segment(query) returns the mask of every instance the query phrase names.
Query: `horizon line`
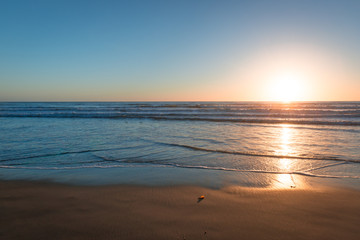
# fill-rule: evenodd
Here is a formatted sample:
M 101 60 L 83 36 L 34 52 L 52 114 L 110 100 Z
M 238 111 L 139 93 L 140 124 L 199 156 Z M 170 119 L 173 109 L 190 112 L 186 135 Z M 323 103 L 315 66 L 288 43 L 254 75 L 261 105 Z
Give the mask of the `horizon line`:
M 218 101 L 214 100 L 185 100 L 187 101 L 181 100 L 147 100 L 143 101 L 139 100 L 126 100 L 110 101 L 102 100 L 104 101 L 80 100 L 62 100 L 58 101 L 54 100 L 56 101 L 0 101 L 0 103 L 76 103 L 74 102 L 82 103 L 89 103 L 102 102 L 107 103 L 105 102 L 113 103 L 117 102 L 121 103 L 142 102 L 196 102 L 261 102 L 278 103 L 289 104 L 293 103 L 316 102 L 360 102 L 360 100 L 320 100 L 292 101 L 285 101 L 263 100 L 222 100 Z

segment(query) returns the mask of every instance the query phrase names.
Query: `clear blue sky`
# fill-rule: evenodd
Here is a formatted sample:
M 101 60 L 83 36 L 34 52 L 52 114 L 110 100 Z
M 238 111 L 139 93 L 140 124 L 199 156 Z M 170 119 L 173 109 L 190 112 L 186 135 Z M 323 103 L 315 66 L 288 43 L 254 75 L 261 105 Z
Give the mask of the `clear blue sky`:
M 270 58 L 277 59 L 276 52 L 287 46 L 299 46 L 309 50 L 308 59 L 314 49 L 320 49 L 316 59 L 329 58 L 329 62 L 318 60 L 319 72 L 323 72 L 328 67 L 330 71 L 336 66 L 345 65 L 335 72 L 341 76 L 327 92 L 316 91 L 306 100 L 356 100 L 360 99 L 360 1 L 307 0 L 195 1 L 171 1 L 130 1 L 52 0 L 36 1 L 2 0 L 0 4 L 0 101 L 63 101 L 82 100 L 86 101 L 169 100 L 264 100 L 256 89 L 261 87 L 261 81 L 250 79 L 248 71 L 257 71 L 252 62 L 259 60 L 259 69 L 263 68 L 261 60 L 267 49 L 276 49 Z M 339 91 L 343 94 L 352 89 L 347 98 L 335 92 L 339 85 L 345 87 Z M 325 75 L 318 74 L 319 82 L 317 86 L 326 83 Z

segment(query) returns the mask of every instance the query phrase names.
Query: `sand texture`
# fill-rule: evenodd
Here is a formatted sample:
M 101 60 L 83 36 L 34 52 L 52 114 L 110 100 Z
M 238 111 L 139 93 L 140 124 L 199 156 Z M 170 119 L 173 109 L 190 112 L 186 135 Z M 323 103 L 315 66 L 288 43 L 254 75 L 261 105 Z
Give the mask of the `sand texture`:
M 296 189 L 278 190 L 270 190 L 232 187 L 220 190 L 216 190 L 190 186 L 164 187 L 116 186 L 89 187 L 79 186 L 70 186 L 50 183 L 3 181 L 0 184 L 0 239 L 154 239 L 293 239 L 360 239 L 360 192 L 355 190 L 327 189 L 323 188 L 307 190 Z M 198 198 L 203 195 L 204 199 L 199 202 Z

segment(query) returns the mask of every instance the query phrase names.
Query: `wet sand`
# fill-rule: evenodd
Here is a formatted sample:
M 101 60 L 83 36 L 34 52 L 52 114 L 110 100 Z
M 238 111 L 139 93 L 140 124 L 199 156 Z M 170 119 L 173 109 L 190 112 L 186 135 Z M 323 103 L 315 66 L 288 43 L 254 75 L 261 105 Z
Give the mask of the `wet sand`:
M 72 186 L 49 183 L 9 181 L 0 181 L 0 239 L 190 239 L 337 239 L 360 239 L 360 191 L 330 188 L 273 190 L 231 187 L 219 190 L 190 186 L 160 187 L 126 186 L 121 185 L 111 186 Z M 203 195 L 204 200 L 197 199 Z

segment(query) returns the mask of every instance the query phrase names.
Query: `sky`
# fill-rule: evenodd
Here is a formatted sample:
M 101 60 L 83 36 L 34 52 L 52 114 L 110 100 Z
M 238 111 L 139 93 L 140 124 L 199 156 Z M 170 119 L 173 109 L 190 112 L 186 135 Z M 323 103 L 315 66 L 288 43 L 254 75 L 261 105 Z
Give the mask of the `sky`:
M 0 4 L 0 101 L 275 101 L 360 101 L 360 0 L 251 0 L 247 1 L 175 0 L 158 1 L 56 0 L 2 0 Z

